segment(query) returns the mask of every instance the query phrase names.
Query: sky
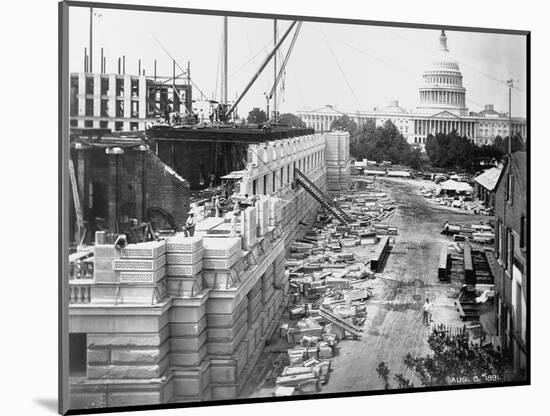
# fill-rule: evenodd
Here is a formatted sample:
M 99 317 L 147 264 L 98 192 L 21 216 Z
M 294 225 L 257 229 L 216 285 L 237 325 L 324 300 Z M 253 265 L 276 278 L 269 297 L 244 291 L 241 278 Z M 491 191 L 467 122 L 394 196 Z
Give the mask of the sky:
M 304 22 L 287 66 L 283 84 L 279 86 L 278 106 L 281 113 L 295 112 L 299 109 L 315 109 L 329 104 L 342 111 L 368 111 L 387 104 L 391 100 L 398 100 L 402 107 L 413 111 L 418 104 L 418 89 L 423 71 L 427 69 L 439 44 L 440 29 L 416 29 L 330 23 Z M 157 75 L 172 76 L 172 56 L 181 68 L 185 68 L 190 60 L 192 80 L 209 99 L 221 99 L 221 52 L 223 21 L 222 16 L 211 16 L 102 9 L 94 9 L 93 26 L 93 70 L 99 73 L 100 47 L 106 57 L 106 73 L 116 73 L 118 57 L 126 58 L 126 73 L 137 74 L 139 58 L 148 76 L 153 74 L 154 59 L 157 59 Z M 481 111 L 485 104 L 494 104 L 496 111 L 508 112 L 508 89 L 503 80 L 513 79 L 516 87 L 512 91 L 512 115 L 526 116 L 526 44 L 524 36 L 446 30 L 450 54 L 458 61 L 466 90 L 466 104 L 470 111 Z M 230 17 L 228 21 L 228 97 L 234 99 L 239 96 L 273 46 L 273 20 Z M 69 67 L 71 72 L 83 72 L 84 50 L 89 44 L 89 26 L 90 12 L 89 8 L 71 7 L 69 17 Z M 252 107 L 266 107 L 265 93 L 273 86 L 274 70 L 270 63 L 238 106 L 239 116 L 246 116 Z M 289 27 L 291 20 L 278 20 L 279 37 Z M 285 55 L 291 39 L 291 33 L 282 46 L 279 63 Z M 194 88 L 194 100 L 202 95 Z

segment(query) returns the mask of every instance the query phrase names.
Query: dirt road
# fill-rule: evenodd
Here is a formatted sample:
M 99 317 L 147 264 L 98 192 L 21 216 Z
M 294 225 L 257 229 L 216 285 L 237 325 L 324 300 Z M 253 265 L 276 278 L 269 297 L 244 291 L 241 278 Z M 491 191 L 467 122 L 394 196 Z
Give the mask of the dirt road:
M 440 234 L 444 222 L 468 224 L 487 221 L 488 217 L 442 209 L 431 204 L 418 193 L 419 184 L 409 180 L 379 179 L 379 183 L 382 187 L 398 205 L 396 212 L 386 222 L 398 227 L 399 232 L 382 273 L 375 280 L 366 281 L 365 285 L 375 288 L 376 296 L 367 302 L 368 316 L 364 335 L 360 341 L 341 341 L 339 354 L 333 358 L 333 370 L 329 383 L 322 388 L 322 393 L 383 389 L 383 381 L 377 378 L 376 368 L 381 361 L 386 362 L 393 373 L 404 373 L 419 387 L 418 382 L 403 364 L 403 356 L 407 353 L 422 355 L 430 351 L 427 345 L 428 327 L 423 325 L 421 309 L 426 296 L 433 304 L 433 322 L 462 325 L 453 303 L 461 282 L 439 283 L 437 276 L 437 265 L 441 245 L 449 243 L 449 239 Z M 353 251 L 360 256 L 361 247 Z

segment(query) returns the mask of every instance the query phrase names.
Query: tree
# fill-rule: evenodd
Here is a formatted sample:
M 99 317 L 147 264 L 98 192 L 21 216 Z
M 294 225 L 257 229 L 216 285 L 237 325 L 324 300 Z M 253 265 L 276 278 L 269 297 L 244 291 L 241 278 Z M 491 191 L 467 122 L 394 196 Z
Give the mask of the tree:
M 267 117 L 265 111 L 257 107 L 254 107 L 249 113 L 247 119 L 248 123 L 254 123 L 259 124 L 264 123 L 267 121 Z
M 357 131 L 357 125 L 354 120 L 353 120 L 346 115 L 342 115 L 342 116 L 338 118 L 332 122 L 330 128 L 333 129 L 341 129 L 349 132 L 350 136 L 350 137 L 354 137 L 356 135 Z
M 350 137 L 350 152 L 352 156 L 359 160 L 366 158 L 373 158 L 369 153 L 370 148 L 368 142 L 374 140 L 376 129 L 376 124 L 375 119 L 369 118 L 366 123 L 360 126 L 357 131 L 355 135 Z
M 411 149 L 409 154 L 409 158 L 406 164 L 415 170 L 421 170 L 423 166 L 425 161 L 423 157 L 421 149 L 417 147 L 415 147 Z
M 493 377 L 503 380 L 506 364 L 506 360 L 503 353 L 494 349 L 490 346 L 481 346 L 472 342 L 467 331 L 463 330 L 456 334 L 451 334 L 442 325 L 433 329 L 428 338 L 428 344 L 432 353 L 422 357 L 415 357 L 409 353 L 404 356 L 403 361 L 407 368 L 413 372 L 423 386 L 442 386 L 465 381 L 469 383 L 484 382 Z M 414 387 L 412 383 L 401 374 L 395 374 L 394 378 L 400 388 Z M 379 369 L 384 370 L 382 374 L 387 388 L 390 371 L 382 361 L 377 368 L 377 373 L 381 374 Z
M 524 140 L 519 133 L 512 136 L 512 152 L 521 151 L 526 151 Z M 508 136 L 503 139 L 499 136 L 497 136 L 494 142 L 494 146 L 503 154 L 507 154 L 509 150 L 508 148 L 509 138 Z
M 285 126 L 301 128 L 305 128 L 306 127 L 306 123 L 299 117 L 291 113 L 284 113 L 279 116 L 279 124 Z
M 436 167 L 447 168 L 455 168 L 462 169 L 473 172 L 477 170 L 481 161 L 493 161 L 500 160 L 504 152 L 502 150 L 504 143 L 501 138 L 497 136 L 494 145 L 477 146 L 470 140 L 467 137 L 461 136 L 455 130 L 447 134 L 439 133 L 436 136 L 428 135 L 425 146 L 426 153 L 432 165 Z
M 394 163 L 409 164 L 411 156 L 411 147 L 395 125 L 388 119 L 383 126 L 376 127 L 375 119 L 369 119 L 365 125 L 361 126 L 350 146 L 350 151 L 352 155 L 358 159 L 367 158 L 379 162 L 388 160 Z

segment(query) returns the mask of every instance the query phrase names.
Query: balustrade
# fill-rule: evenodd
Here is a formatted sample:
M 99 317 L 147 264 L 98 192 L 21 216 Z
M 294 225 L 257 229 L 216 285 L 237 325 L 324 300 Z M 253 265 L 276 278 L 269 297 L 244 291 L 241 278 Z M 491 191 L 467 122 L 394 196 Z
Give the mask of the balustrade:
M 78 280 L 74 280 L 69 282 L 69 304 L 85 304 L 90 303 L 91 299 L 91 287 L 93 283 L 93 280 L 87 282 L 83 281 L 86 279 L 80 279 Z
M 69 256 L 69 304 L 83 304 L 90 303 L 91 299 L 91 286 L 94 282 L 94 264 L 92 254 L 92 252 L 87 252 L 83 253 L 76 253 Z

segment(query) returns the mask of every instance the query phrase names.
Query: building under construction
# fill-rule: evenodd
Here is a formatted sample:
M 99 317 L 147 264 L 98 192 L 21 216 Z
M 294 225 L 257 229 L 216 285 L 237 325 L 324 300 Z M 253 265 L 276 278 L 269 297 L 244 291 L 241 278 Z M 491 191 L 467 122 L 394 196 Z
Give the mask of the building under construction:
M 338 218 L 339 212 L 327 202 L 324 192 L 346 188 L 349 177 L 349 134 L 344 132 L 317 133 L 307 132 L 288 138 L 269 140 L 277 132 L 265 133 L 265 141 L 246 144 L 246 164 L 240 172 L 234 197 L 241 200 L 246 194 L 258 196 L 255 204 L 240 211 L 236 222 L 232 211 L 220 217 L 208 217 L 196 224 L 194 237 L 186 237 L 181 233 L 172 233 L 164 238 L 117 248 L 112 233 L 99 231 L 95 235 L 94 244 L 71 255 L 70 298 L 70 360 L 71 408 L 82 408 L 235 398 L 239 397 L 264 346 L 276 327 L 288 301 L 289 280 L 284 271 L 285 255 L 292 242 L 317 215 L 318 209 L 323 206 Z M 78 140 L 91 147 L 84 151 L 82 143 L 74 152 L 98 152 L 101 144 L 106 158 L 121 157 L 120 151 L 104 151 L 113 148 L 125 149 L 123 157 L 141 160 L 149 167 L 158 166 L 146 175 L 163 176 L 162 163 L 151 149 L 137 155 L 142 144 L 131 138 Z M 139 181 L 126 181 L 122 188 L 132 185 L 142 197 L 150 198 L 149 192 L 159 192 L 160 200 L 170 198 L 167 193 L 157 190 L 147 179 L 145 183 L 146 191 L 139 193 Z M 121 179 L 121 166 L 115 161 L 108 162 L 109 170 Z M 180 176 L 165 166 L 169 182 Z M 138 202 L 120 204 L 145 212 Z M 120 189 L 114 188 L 113 193 L 119 196 Z M 185 184 L 180 193 L 185 198 Z
M 191 80 L 177 85 L 175 73 L 171 80 L 125 75 L 124 63 L 118 74 L 104 74 L 103 57 L 101 74 L 83 73 L 71 75 L 71 156 L 69 166 L 72 191 L 70 218 L 74 249 L 69 259 L 69 345 L 71 409 L 239 398 L 257 360 L 288 302 L 289 280 L 284 268 L 285 256 L 290 244 L 316 217 L 321 205 L 338 219 L 342 214 L 324 193 L 347 187 L 349 176 L 349 134 L 345 132 L 315 133 L 312 129 L 276 128 L 276 120 L 263 126 L 242 127 L 228 121 L 240 101 L 294 28 L 292 43 L 280 68 L 275 64 L 273 89 L 266 96 L 269 101 L 274 95 L 301 25 L 293 21 L 279 39 L 274 24 L 274 47 L 237 100 L 230 104 L 227 99 L 227 18 L 224 18 L 224 43 L 223 98 L 216 117 L 207 124 L 192 114 Z M 193 237 L 181 232 L 191 208 L 191 192 L 225 180 L 232 180 L 231 192 L 225 187 L 226 208 L 213 215 L 207 200 L 194 201 Z M 233 201 L 249 202 L 252 195 L 255 201 L 232 209 Z M 172 120 L 173 113 L 180 115 L 180 121 Z
M 164 77 L 126 74 L 120 72 L 111 74 L 85 72 L 71 73 L 70 84 L 70 125 L 74 128 L 95 128 L 108 129 L 112 131 L 126 131 L 145 130 L 146 124 L 156 122 L 158 116 L 165 113 L 174 113 L 192 114 L 192 91 L 191 84 L 187 81 L 176 81 L 174 77 Z

